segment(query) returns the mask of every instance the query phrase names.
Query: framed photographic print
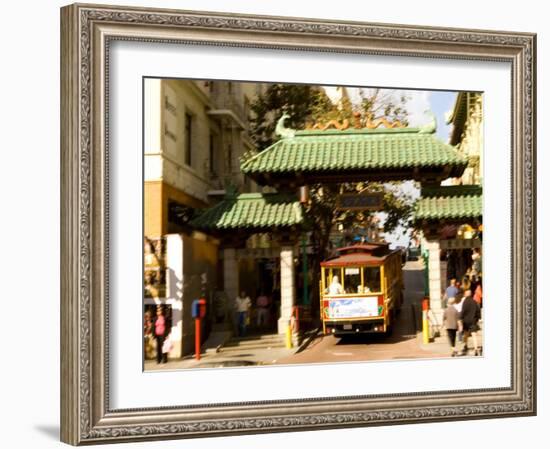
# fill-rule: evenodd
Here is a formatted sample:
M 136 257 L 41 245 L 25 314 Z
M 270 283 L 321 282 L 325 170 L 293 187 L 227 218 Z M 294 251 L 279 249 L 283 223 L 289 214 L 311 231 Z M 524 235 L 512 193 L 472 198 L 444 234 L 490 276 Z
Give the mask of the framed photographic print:
M 534 415 L 536 411 L 535 271 L 535 34 L 518 33 L 103 6 L 73 5 L 62 8 L 62 152 L 62 333 L 62 441 L 72 444 L 98 443 Z

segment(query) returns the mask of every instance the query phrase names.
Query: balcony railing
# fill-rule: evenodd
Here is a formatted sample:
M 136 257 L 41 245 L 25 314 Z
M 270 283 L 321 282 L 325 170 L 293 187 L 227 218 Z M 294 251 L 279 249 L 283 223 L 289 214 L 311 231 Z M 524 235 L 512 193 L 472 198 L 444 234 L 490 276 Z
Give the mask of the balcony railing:
M 243 123 L 248 129 L 248 123 L 249 119 L 248 114 L 243 104 L 238 101 L 235 96 L 227 94 L 223 94 L 215 97 L 215 104 L 217 108 L 222 109 L 226 109 L 232 111 Z

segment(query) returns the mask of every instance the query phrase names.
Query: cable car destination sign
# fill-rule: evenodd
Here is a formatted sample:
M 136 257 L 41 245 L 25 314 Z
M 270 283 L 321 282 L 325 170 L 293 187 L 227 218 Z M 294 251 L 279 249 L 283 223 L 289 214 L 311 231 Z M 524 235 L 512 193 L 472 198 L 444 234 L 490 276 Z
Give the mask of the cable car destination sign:
M 342 210 L 354 210 L 377 211 L 383 209 L 383 201 L 384 193 L 347 193 L 345 194 L 341 194 L 337 197 L 336 208 Z

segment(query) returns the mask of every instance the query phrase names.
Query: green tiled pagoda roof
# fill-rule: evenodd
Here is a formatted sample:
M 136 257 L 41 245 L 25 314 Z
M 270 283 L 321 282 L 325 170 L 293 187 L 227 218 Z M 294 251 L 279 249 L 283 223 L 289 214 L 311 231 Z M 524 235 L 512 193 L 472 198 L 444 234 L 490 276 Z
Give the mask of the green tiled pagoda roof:
M 301 224 L 303 220 L 302 207 L 295 197 L 278 194 L 249 193 L 225 197 L 220 203 L 206 210 L 196 217 L 190 223 L 193 227 L 207 231 L 216 231 L 246 229 L 271 229 L 275 227 L 288 227 Z
M 241 170 L 246 174 L 251 175 L 259 173 L 317 172 L 326 172 L 346 170 L 356 171 L 363 170 L 413 169 L 417 167 L 434 167 L 453 166 L 462 171 L 467 165 L 467 160 L 457 154 L 453 147 L 437 139 L 433 134 L 425 132 L 418 128 L 396 128 L 392 129 L 358 130 L 297 131 L 293 137 L 283 138 L 268 148 L 245 161 L 241 165 Z
M 422 196 L 416 204 L 414 215 L 415 220 L 463 219 L 482 218 L 483 208 L 482 190 L 480 186 L 450 186 L 448 187 L 439 187 L 428 189 L 422 189 Z

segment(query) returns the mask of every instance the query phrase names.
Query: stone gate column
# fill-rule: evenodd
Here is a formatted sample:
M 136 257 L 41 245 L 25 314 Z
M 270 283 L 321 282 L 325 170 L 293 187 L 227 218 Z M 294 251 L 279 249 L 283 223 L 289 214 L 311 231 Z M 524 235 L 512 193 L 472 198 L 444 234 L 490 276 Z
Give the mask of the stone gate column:
M 294 250 L 293 246 L 282 246 L 280 252 L 280 286 L 281 304 L 280 317 L 278 321 L 278 334 L 284 334 L 292 317 L 292 310 L 295 303 L 295 298 L 296 294 L 295 285 L 294 254 Z
M 438 320 L 442 315 L 443 312 L 442 307 L 442 282 L 444 282 L 444 276 L 442 276 L 442 265 L 440 261 L 440 245 L 439 240 L 426 240 L 425 245 L 429 253 L 429 284 L 430 308 Z
M 183 258 L 184 250 L 184 246 L 183 237 L 178 234 L 168 234 L 166 238 L 166 303 L 172 306 L 171 339 L 173 343 L 173 348 L 169 355 L 172 358 L 180 358 L 183 354 L 183 342 L 185 330 L 183 328 L 184 274 L 184 262 Z
M 231 310 L 234 304 L 235 299 L 239 293 L 239 274 L 236 248 L 225 248 L 223 251 L 223 262 L 224 284 L 224 288 Z

